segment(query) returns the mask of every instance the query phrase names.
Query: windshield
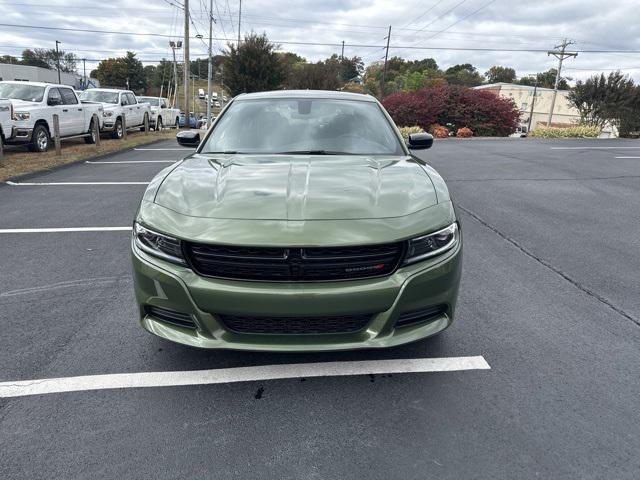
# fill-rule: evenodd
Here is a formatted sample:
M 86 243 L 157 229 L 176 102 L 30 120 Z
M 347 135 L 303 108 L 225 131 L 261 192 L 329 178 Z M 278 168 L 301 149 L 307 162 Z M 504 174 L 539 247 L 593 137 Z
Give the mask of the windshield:
M 98 102 L 105 103 L 118 104 L 118 93 L 116 92 L 99 91 L 93 90 L 87 90 L 82 93 L 81 100 L 86 101 Z
M 222 117 L 202 149 L 201 153 L 216 152 L 257 153 L 273 154 L 278 153 L 302 153 L 372 155 L 404 154 L 398 138 L 378 105 L 372 102 L 326 99 L 281 99 L 237 100 Z
M 43 99 L 45 87 L 22 84 L 0 83 L 0 98 L 14 99 L 19 100 L 35 102 L 41 102 Z
M 139 102 L 145 103 L 145 102 L 150 104 L 150 106 L 159 106 L 161 100 L 157 97 L 137 97 Z

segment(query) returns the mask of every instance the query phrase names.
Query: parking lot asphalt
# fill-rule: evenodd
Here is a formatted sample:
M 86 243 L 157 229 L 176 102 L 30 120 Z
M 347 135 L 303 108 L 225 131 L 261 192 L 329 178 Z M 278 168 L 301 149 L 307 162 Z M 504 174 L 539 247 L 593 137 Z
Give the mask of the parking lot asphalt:
M 8 229 L 131 226 L 144 184 L 82 185 L 88 182 L 147 182 L 160 170 L 186 153 L 167 140 L 145 149 L 112 155 L 101 161 L 142 163 L 77 164 L 21 180 L 39 185 L 0 185 L 0 382 L 100 374 L 174 371 L 313 362 L 483 356 L 491 370 L 275 380 L 208 385 L 103 390 L 0 398 L 0 478 L 133 478 L 512 479 L 527 478 L 636 479 L 640 470 L 640 279 L 640 142 L 622 141 L 442 140 L 420 156 L 434 166 L 447 181 L 462 220 L 465 249 L 463 276 L 456 322 L 440 336 L 393 349 L 313 354 L 275 354 L 198 350 L 167 343 L 143 332 L 138 324 L 128 255 L 130 231 L 8 233 Z

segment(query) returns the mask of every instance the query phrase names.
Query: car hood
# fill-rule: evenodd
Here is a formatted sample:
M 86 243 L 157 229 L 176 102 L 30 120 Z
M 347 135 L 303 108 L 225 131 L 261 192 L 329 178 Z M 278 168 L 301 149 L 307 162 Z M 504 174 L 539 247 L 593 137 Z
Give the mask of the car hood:
M 41 105 L 40 103 L 16 99 L 12 99 L 10 100 L 13 106 L 14 110 L 18 111 L 31 108 L 40 107 Z
M 338 220 L 388 218 L 405 216 L 430 207 L 438 203 L 435 187 L 422 164 L 410 157 L 340 156 L 235 155 L 231 156 L 200 155 L 196 154 L 186 159 L 168 173 L 156 190 L 154 203 L 186 216 L 225 219 L 264 220 Z

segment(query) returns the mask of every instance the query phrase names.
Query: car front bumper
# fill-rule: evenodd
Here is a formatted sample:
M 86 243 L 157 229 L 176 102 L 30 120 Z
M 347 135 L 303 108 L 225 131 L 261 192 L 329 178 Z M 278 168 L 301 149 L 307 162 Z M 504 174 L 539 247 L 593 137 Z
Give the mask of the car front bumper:
M 31 142 L 33 132 L 33 128 L 29 127 L 17 126 L 13 126 L 9 137 L 5 138 L 6 144 L 22 144 Z
M 188 268 L 166 262 L 141 251 L 132 243 L 132 251 L 135 289 L 142 326 L 151 333 L 172 341 L 196 347 L 262 351 L 329 351 L 389 347 L 414 341 L 439 333 L 448 327 L 453 319 L 461 273 L 462 257 L 462 241 L 454 249 L 436 258 L 398 269 L 391 275 L 377 278 L 336 282 L 294 283 L 236 281 L 201 277 Z M 371 313 L 371 319 L 365 328 L 353 333 L 296 334 L 257 334 L 238 333 L 226 327 L 220 315 L 239 315 L 285 317 L 303 317 L 351 315 Z M 149 306 L 190 314 L 197 328 L 191 329 L 164 322 L 146 313 Z M 395 324 L 402 313 L 412 312 L 434 306 L 445 306 L 445 311 L 425 321 L 397 328 Z

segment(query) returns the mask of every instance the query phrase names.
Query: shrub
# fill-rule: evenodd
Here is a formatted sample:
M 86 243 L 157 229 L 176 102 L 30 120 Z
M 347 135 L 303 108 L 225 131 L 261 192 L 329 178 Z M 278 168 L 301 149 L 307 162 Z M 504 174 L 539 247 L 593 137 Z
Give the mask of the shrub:
M 451 125 L 451 129 L 455 129 L 459 125 L 471 129 L 473 134 L 480 136 L 506 136 L 515 131 L 519 120 L 519 112 L 511 99 L 502 98 L 491 92 L 484 90 L 476 90 L 454 85 L 445 85 L 434 87 L 430 87 L 414 92 L 393 94 L 383 99 L 382 103 L 398 125 L 417 125 L 423 128 L 429 128 L 432 124 Z
M 550 127 L 540 127 L 530 133 L 530 137 L 545 138 L 596 138 L 600 135 L 601 129 L 597 127 L 583 126 L 577 126 L 573 127 L 564 128 Z
M 438 125 L 431 131 L 433 131 L 432 135 L 436 138 L 448 138 L 449 134 L 449 130 L 446 127 Z
M 413 126 L 409 127 L 400 127 L 399 129 L 401 134 L 405 141 L 409 139 L 408 138 L 410 134 L 419 133 L 424 133 L 424 129 L 418 126 Z
M 458 129 L 456 135 L 458 137 L 465 138 L 469 138 L 473 136 L 473 131 L 467 127 L 463 127 L 463 128 Z

